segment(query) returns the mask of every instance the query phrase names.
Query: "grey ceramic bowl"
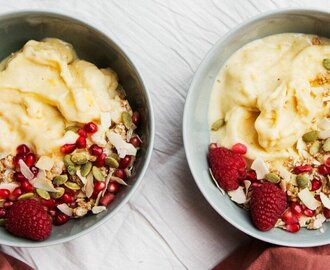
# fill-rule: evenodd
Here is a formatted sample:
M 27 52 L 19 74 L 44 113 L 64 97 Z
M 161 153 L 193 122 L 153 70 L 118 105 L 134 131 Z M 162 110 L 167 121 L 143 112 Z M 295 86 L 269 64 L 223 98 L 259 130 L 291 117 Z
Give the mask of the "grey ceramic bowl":
M 222 195 L 212 182 L 208 172 L 207 155 L 208 147 L 210 140 L 208 122 L 208 112 L 209 100 L 213 84 L 218 73 L 225 61 L 237 50 L 247 43 L 256 39 L 275 34 L 289 32 L 315 34 L 330 38 L 330 14 L 322 11 L 301 9 L 291 9 L 287 10 L 279 10 L 261 15 L 240 25 L 219 40 L 204 59 L 194 77 L 187 97 L 184 111 L 183 128 L 183 135 L 186 154 L 190 168 L 196 183 L 207 200 L 220 215 L 234 226 L 244 232 L 252 236 L 261 240 L 280 245 L 303 247 L 322 245 L 330 243 L 330 224 L 326 223 L 324 226 L 324 234 L 318 230 L 312 231 L 308 231 L 302 228 L 297 234 L 292 234 L 279 229 L 274 229 L 267 232 L 262 232 L 256 229 L 251 222 L 248 213 L 237 206 L 229 199 L 227 195 Z
M 35 247 L 46 246 L 71 240 L 96 228 L 111 218 L 116 218 L 114 215 L 128 200 L 137 188 L 141 181 L 149 162 L 153 145 L 154 131 L 153 115 L 150 97 L 143 81 L 137 69 L 122 50 L 108 37 L 96 29 L 78 20 L 65 16 L 57 14 L 42 12 L 33 12 L 29 11 L 4 15 L 0 16 L 0 61 L 11 53 L 21 48 L 28 40 L 32 39 L 39 40 L 48 37 L 52 37 L 59 38 L 72 44 L 80 58 L 87 60 L 95 64 L 99 67 L 111 67 L 118 73 L 120 82 L 123 86 L 127 93 L 127 97 L 133 109 L 139 111 L 142 117 L 141 125 L 138 130 L 144 143 L 138 153 L 135 170 L 135 174 L 128 180 L 129 186 L 121 190 L 113 203 L 108 208 L 108 210 L 97 215 L 91 215 L 78 220 L 73 220 L 61 226 L 54 226 L 51 237 L 42 242 L 34 242 L 15 237 L 6 232 L 2 227 L 0 230 L 0 244 L 23 247 Z

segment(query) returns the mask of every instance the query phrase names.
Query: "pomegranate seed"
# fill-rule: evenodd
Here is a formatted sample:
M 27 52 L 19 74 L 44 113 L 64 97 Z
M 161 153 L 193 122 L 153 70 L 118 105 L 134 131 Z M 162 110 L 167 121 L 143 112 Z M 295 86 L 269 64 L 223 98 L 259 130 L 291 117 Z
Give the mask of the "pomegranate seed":
M 56 215 L 56 210 L 52 209 L 48 211 L 48 212 L 51 217 L 55 217 Z
M 39 172 L 39 169 L 35 166 L 31 166 L 30 168 L 31 172 L 35 175 L 33 176 L 37 176 Z
M 98 167 L 103 167 L 105 165 L 105 161 L 106 155 L 105 153 L 100 154 L 102 155 L 97 156 L 96 161 L 95 159 L 94 165 Z
M 330 170 L 329 169 L 326 165 L 323 164 L 318 167 L 318 171 L 321 175 L 325 175 L 329 174 Z
M 96 124 L 92 122 L 88 122 L 90 123 L 85 124 L 83 128 L 84 128 L 84 130 L 88 133 L 93 133 L 97 132 L 98 128 Z
M 322 182 L 316 179 L 313 179 L 311 182 L 311 191 L 314 191 L 319 189 L 320 187 L 321 189 L 322 183 Z
M 247 148 L 244 144 L 238 143 L 237 143 L 232 146 L 232 150 L 234 153 L 241 154 L 243 155 L 247 153 Z
M 330 167 L 330 158 L 329 156 L 325 162 L 325 165 L 328 167 Z
M 293 171 L 295 174 L 299 174 L 309 172 L 313 170 L 311 169 L 313 169 L 311 165 L 303 165 L 295 167 Z
M 314 211 L 307 208 L 306 207 L 303 211 L 303 214 L 308 217 L 312 217 L 314 215 Z
M 124 169 L 126 169 L 129 165 L 131 161 L 131 156 L 125 156 L 124 158 L 120 159 L 119 164 L 119 168 Z
M 257 182 L 253 182 L 251 185 L 251 186 L 256 188 L 261 187 L 262 184 Z
M 36 158 L 35 154 L 31 153 L 27 154 L 27 155 L 25 159 L 25 162 L 28 167 L 30 167 L 35 164 L 36 160 Z
M 5 201 L 3 205 L 4 208 L 10 208 L 14 203 L 11 201 Z
M 67 193 L 64 193 L 61 198 L 60 198 L 63 203 L 67 203 L 68 204 L 74 202 L 75 199 L 74 196 L 71 195 Z
M 58 225 L 62 225 L 69 221 L 70 217 L 63 213 L 58 213 L 54 218 L 54 224 L 60 226 Z
M 0 197 L 1 199 L 5 199 L 9 197 L 10 193 L 11 192 L 7 189 L 0 189 Z
M 131 138 L 129 142 L 136 148 L 140 148 L 141 144 L 141 140 L 136 136 L 135 136 Z M 215 145 L 215 149 L 217 147 L 216 144 L 210 144 L 209 148 L 210 146 L 210 149 L 212 149 L 211 147 L 214 147 L 210 145 L 214 145 Z
M 91 154 L 91 155 L 98 156 L 102 154 L 103 153 L 103 149 L 97 145 L 95 144 L 93 144 L 89 149 L 89 150 Z
M 321 201 L 320 195 L 318 194 L 314 196 L 315 199 L 319 201 Z
M 23 194 L 23 192 L 21 188 L 20 187 L 16 187 L 11 193 L 9 197 L 10 200 L 13 201 L 17 200 L 18 197 Z
M 43 199 L 41 197 L 40 202 L 43 206 L 45 206 L 49 209 L 54 209 L 56 206 L 55 201 L 52 199 L 47 199 L 49 200 Z
M 0 218 L 4 218 L 6 215 L 6 209 L 2 207 L 0 207 Z
M 75 197 L 76 193 L 75 191 L 66 187 L 65 188 L 65 193 L 73 197 Z
M 114 194 L 110 193 L 105 193 L 105 194 L 100 200 L 100 204 L 104 205 L 102 206 L 107 206 L 114 200 L 115 196 Z
M 20 167 L 19 162 L 19 160 L 23 160 L 25 162 L 26 155 L 22 153 L 20 153 L 16 155 L 13 159 L 14 165 L 18 168 Z
M 330 219 L 330 209 L 324 208 L 323 209 L 323 213 L 326 219 Z
M 76 144 L 64 144 L 64 145 L 60 147 L 60 151 L 64 154 L 69 154 L 73 152 L 76 148 Z
M 214 149 L 216 149 L 218 147 L 216 143 L 211 143 L 209 146 L 209 150 Z M 131 137 L 134 138 L 136 137 Z
M 248 180 L 252 180 L 253 181 L 257 180 L 256 172 L 254 170 L 250 170 L 246 172 L 246 177 Z
M 86 138 L 81 136 L 76 140 L 76 145 L 78 149 L 81 149 L 86 148 L 87 143 L 86 142 Z
M 16 149 L 16 153 L 19 154 L 28 154 L 30 151 L 29 147 L 25 144 L 23 144 L 19 145 Z
M 14 175 L 13 174 L 15 180 L 19 182 L 21 182 L 27 180 L 21 172 L 15 172 Z
M 284 229 L 289 232 L 294 233 L 298 232 L 300 230 L 300 226 L 299 223 L 294 223 L 296 224 L 289 224 L 284 226 Z
M 78 132 L 77 132 L 80 137 L 88 138 L 87 137 L 87 132 L 83 129 L 79 129 Z
M 119 183 L 115 182 L 110 182 L 112 183 L 109 183 L 107 190 L 111 193 L 118 193 L 120 189 L 120 187 L 121 187 Z
M 77 207 L 77 203 L 75 202 L 71 202 L 73 203 L 69 203 L 68 206 L 72 208 L 76 208 Z
M 283 220 L 285 224 L 293 224 L 298 223 L 298 218 L 291 212 L 290 208 L 286 210 L 282 216 L 282 220 Z
M 106 186 L 105 182 L 103 181 L 99 181 L 95 183 L 94 186 L 94 191 L 95 193 L 99 193 L 99 192 L 104 190 Z
M 24 192 L 29 193 L 27 192 L 32 192 L 34 188 L 30 183 L 28 180 L 25 180 L 21 182 L 21 188 L 23 191 Z
M 290 204 L 290 208 L 292 212 L 297 218 L 301 217 L 301 216 L 303 212 L 302 206 L 299 203 L 293 202 Z
M 141 118 L 139 113 L 138 112 L 134 112 L 132 116 L 132 121 L 137 127 L 140 122 L 140 118 Z
M 124 170 L 122 169 L 116 169 L 114 173 L 114 176 L 118 177 L 122 179 L 126 179 L 126 174 Z

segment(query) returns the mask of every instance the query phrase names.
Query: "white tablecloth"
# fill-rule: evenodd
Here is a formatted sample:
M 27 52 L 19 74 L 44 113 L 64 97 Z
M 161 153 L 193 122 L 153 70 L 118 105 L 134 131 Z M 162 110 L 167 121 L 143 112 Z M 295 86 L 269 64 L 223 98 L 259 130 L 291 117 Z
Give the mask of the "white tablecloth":
M 137 66 L 145 79 L 152 97 L 156 123 L 156 134 L 154 151 L 149 168 L 139 189 L 127 205 L 107 223 L 89 234 L 67 243 L 45 248 L 14 248 L 2 246 L 3 251 L 22 260 L 37 269 L 57 270 L 66 269 L 210 269 L 240 244 L 248 240 L 247 236 L 237 230 L 221 218 L 208 204 L 197 188 L 188 169 L 182 142 L 182 117 L 185 98 L 194 73 L 203 58 L 214 43 L 230 29 L 246 19 L 264 11 L 285 7 L 307 6 L 330 10 L 330 0 L 294 0 L 261 0 L 257 1 L 233 0 L 156 0 L 122 0 L 118 1 L 96 0 L 91 1 L 75 0 L 0 0 L 0 13 L 25 9 L 37 9 L 60 12 L 80 19 L 95 26 L 115 40 L 126 52 Z

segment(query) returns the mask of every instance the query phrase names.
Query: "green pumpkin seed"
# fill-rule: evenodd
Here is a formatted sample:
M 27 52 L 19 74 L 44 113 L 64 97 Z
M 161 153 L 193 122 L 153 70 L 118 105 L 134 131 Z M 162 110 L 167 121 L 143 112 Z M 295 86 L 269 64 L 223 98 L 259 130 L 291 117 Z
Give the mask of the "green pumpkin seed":
M 119 163 L 115 158 L 111 157 L 107 157 L 105 160 L 105 164 L 110 167 L 113 168 L 117 168 L 119 167 Z
M 81 176 L 86 177 L 90 172 L 92 168 L 92 163 L 90 162 L 85 163 L 87 164 L 82 165 L 80 169 L 81 175 Z
M 124 124 L 127 129 L 130 129 L 132 125 L 132 118 L 130 114 L 128 112 L 124 111 L 125 112 L 122 112 L 121 116 L 123 124 Z
M 78 184 L 70 181 L 68 181 L 63 184 L 68 188 L 72 190 L 80 190 L 81 188 Z
M 219 119 L 213 123 L 211 127 L 212 132 L 213 131 L 216 131 L 220 129 L 224 124 L 224 120 L 223 119 Z
M 51 193 L 51 197 L 55 199 L 61 198 L 65 192 L 65 189 L 62 187 L 56 187 L 56 190 L 59 192 L 53 192 Z
M 0 226 L 4 226 L 6 222 L 6 219 L 0 219 Z
M 57 185 L 58 186 L 63 184 L 68 180 L 68 176 L 66 175 L 58 175 L 60 176 L 56 176 L 53 180 L 53 184 Z
M 67 154 L 69 155 L 65 155 L 63 161 L 67 168 L 69 166 L 74 166 L 74 164 L 71 160 L 71 155 Z
M 323 145 L 322 148 L 325 152 L 329 152 L 330 150 L 330 138 L 326 139 L 326 140 Z
M 99 181 L 105 181 L 105 178 L 102 172 L 98 167 L 94 166 L 93 165 L 92 171 L 94 178 Z
M 280 182 L 280 177 L 277 175 L 273 173 L 269 173 L 265 175 L 265 179 L 269 182 L 272 183 L 276 183 Z
M 321 144 L 320 141 L 314 141 L 309 150 L 310 154 L 315 155 L 318 153 L 319 153 Z
M 119 161 L 120 160 L 119 155 L 115 153 L 111 153 L 108 157 L 114 158 L 115 160 Z
M 42 198 L 46 200 L 49 200 L 50 198 L 50 196 L 48 192 L 44 190 L 40 189 L 37 188 L 36 191 L 37 194 Z
M 23 200 L 32 198 L 34 195 L 34 193 L 32 192 L 27 193 L 23 194 L 18 197 L 18 200 Z
M 72 131 L 76 133 L 80 128 L 81 127 L 76 126 L 72 125 L 74 126 L 69 126 L 65 128 L 65 131 Z
M 310 181 L 308 176 L 304 175 L 299 175 L 296 177 L 296 181 L 298 185 L 300 188 L 304 188 L 308 186 L 309 182 Z
M 73 155 L 72 153 L 71 160 L 72 162 L 78 165 L 82 165 L 87 163 L 88 162 L 88 158 L 86 154 L 84 153 L 74 153 Z
M 319 135 L 319 131 L 314 130 L 309 132 L 308 132 L 303 135 L 302 138 L 304 142 L 312 142 L 316 141 Z
M 325 59 L 324 58 L 322 63 L 324 68 L 328 70 L 330 70 L 330 59 L 328 58 Z
M 72 176 L 76 174 L 77 170 L 78 169 L 74 166 L 71 165 L 67 167 L 67 171 L 71 176 L 72 174 Z

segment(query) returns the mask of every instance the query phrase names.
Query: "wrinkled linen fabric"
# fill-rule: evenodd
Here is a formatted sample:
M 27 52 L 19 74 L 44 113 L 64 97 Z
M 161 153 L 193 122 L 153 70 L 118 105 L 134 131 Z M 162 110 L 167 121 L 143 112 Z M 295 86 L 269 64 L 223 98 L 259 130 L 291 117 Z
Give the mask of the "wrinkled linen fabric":
M 141 72 L 151 94 L 155 115 L 156 130 L 155 145 L 150 165 L 138 190 L 130 200 L 113 218 L 97 229 L 88 234 L 67 243 L 43 248 L 16 248 L 1 246 L 2 251 L 21 260 L 36 269 L 56 270 L 61 269 L 99 269 L 212 269 L 238 246 L 249 240 L 247 236 L 236 229 L 219 216 L 206 201 L 195 184 L 189 170 L 184 151 L 182 137 L 182 120 L 185 98 L 195 71 L 202 60 L 216 41 L 238 24 L 261 12 L 286 7 L 300 7 L 308 5 L 325 10 L 330 8 L 330 2 L 326 0 L 257 0 L 253 1 L 241 0 L 232 1 L 222 0 L 142 0 L 138 1 L 130 0 L 96 0 L 92 1 L 66 0 L 11 0 L 0 0 L 1 14 L 13 11 L 28 10 L 42 10 L 58 12 L 75 17 L 92 25 L 108 35 L 121 46 Z

